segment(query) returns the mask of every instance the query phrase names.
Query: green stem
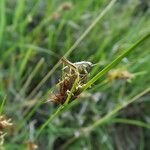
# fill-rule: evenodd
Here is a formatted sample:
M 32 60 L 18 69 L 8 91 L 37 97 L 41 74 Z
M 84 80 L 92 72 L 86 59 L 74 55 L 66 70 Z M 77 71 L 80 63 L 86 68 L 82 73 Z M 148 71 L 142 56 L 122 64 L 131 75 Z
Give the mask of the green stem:
M 117 65 L 120 61 L 130 53 L 136 48 L 144 41 L 150 37 L 150 32 L 147 34 L 139 40 L 132 46 L 128 49 L 122 54 L 119 56 L 113 61 L 109 64 L 101 71 L 96 75 L 84 86 L 83 90 L 85 90 L 89 87 L 96 81 L 104 75 L 112 68 Z
M 145 128 L 150 129 L 150 124 L 148 124 L 139 120 L 128 119 L 124 118 L 116 118 L 111 121 L 114 123 L 120 123 L 133 125 Z
M 2 114 L 4 107 L 5 102 L 6 100 L 6 96 L 5 96 L 2 101 L 0 108 L 0 116 Z
M 6 10 L 5 6 L 5 2 L 6 4 L 5 0 L 1 0 L 0 3 L 0 44 L 2 44 L 4 34 L 6 22 L 6 13 L 5 8 Z

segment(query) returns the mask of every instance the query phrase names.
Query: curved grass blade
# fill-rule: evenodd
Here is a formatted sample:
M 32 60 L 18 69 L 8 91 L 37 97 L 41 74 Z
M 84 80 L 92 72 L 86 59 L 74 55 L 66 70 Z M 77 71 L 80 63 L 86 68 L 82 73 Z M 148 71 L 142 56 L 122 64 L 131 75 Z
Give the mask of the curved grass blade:
M 145 128 L 150 129 L 150 124 L 143 122 L 139 120 L 128 119 L 124 118 L 116 118 L 112 120 L 112 123 L 116 123 L 127 124 L 136 126 Z
M 117 114 L 117 112 L 118 112 L 129 105 L 130 104 L 134 102 L 141 97 L 146 94 L 150 92 L 150 88 L 147 88 L 147 89 L 137 95 L 130 100 L 125 102 L 121 104 L 118 104 L 113 110 L 103 117 L 95 122 L 91 125 L 90 126 L 85 128 L 86 133 L 87 131 L 89 132 L 93 130 L 97 127 L 102 125 L 108 122 L 113 116 Z
M 119 56 L 113 61 L 109 64 L 101 71 L 96 75 L 84 86 L 83 90 L 85 90 L 89 87 L 96 81 L 104 75 L 115 66 L 125 57 L 130 53 L 137 47 L 146 40 L 150 37 L 150 31 L 149 33 L 145 35 L 145 36 L 140 39 L 133 45 L 122 54 Z

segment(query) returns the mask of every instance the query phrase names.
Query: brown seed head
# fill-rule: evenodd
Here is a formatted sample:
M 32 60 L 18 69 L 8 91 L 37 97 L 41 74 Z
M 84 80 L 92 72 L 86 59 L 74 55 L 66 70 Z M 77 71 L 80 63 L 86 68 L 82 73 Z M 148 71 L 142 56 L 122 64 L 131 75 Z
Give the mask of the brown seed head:
M 86 65 L 83 63 L 72 63 L 69 61 L 65 59 L 62 60 L 62 61 L 66 66 L 67 64 L 67 70 L 68 71 L 64 70 L 63 78 L 58 84 L 58 88 L 59 88 L 57 93 L 55 94 L 50 95 L 49 101 L 59 104 L 64 104 L 69 94 L 71 94 L 71 97 L 69 102 L 71 102 L 77 98 L 81 93 L 82 91 L 82 87 L 86 84 L 88 77 L 88 73 L 85 66 L 82 69 L 82 65 Z M 70 93 L 74 84 L 77 80 L 74 91 L 71 92 L 73 93 Z
M 51 19 L 53 20 L 57 20 L 60 19 L 60 13 L 58 12 L 53 12 L 51 15 Z
M 4 137 L 6 134 L 4 131 L 4 129 L 6 129 L 11 126 L 12 126 L 11 119 L 7 119 L 3 116 L 0 116 L 0 145 L 3 145 L 4 141 Z
M 65 2 L 61 4 L 60 9 L 61 10 L 65 11 L 68 10 L 72 9 L 73 5 L 71 2 Z
M 24 144 L 26 144 L 28 150 L 34 150 L 38 148 L 38 144 L 37 146 L 34 142 L 30 141 L 28 141 Z
M 12 126 L 11 119 L 7 119 L 3 116 L 0 116 L 0 130 L 2 130 L 8 127 Z

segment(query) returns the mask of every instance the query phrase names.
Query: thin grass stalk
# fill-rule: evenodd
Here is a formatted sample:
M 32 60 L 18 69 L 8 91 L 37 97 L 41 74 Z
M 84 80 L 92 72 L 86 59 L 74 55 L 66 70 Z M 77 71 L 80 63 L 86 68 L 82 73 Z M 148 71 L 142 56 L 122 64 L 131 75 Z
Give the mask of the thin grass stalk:
M 150 92 L 150 87 L 148 88 L 134 97 L 130 100 L 123 103 L 117 105 L 115 109 L 114 109 L 106 115 L 100 119 L 98 120 L 88 127 L 85 128 L 86 133 L 87 132 L 90 132 L 96 128 L 108 122 L 113 116 L 117 114 L 117 112 L 118 112 L 122 109 L 126 107 L 130 104 L 134 102 L 141 97 L 146 94 Z
M 5 0 L 1 0 L 0 3 L 0 44 L 2 44 L 4 33 L 6 23 L 6 19 L 4 18 L 6 18 L 5 13 L 6 12 L 5 9 L 6 11 L 5 4 L 6 3 Z
M 0 116 L 2 114 L 4 107 L 4 105 L 6 101 L 6 96 L 5 96 L 2 101 L 0 108 Z
M 144 122 L 139 120 L 128 119 L 124 118 L 115 118 L 110 122 L 115 123 L 127 124 L 132 125 L 145 128 L 150 129 L 150 124 Z
M 89 87 L 96 81 L 104 75 L 111 69 L 115 66 L 125 57 L 130 53 L 137 47 L 146 40 L 150 37 L 150 32 L 144 36 L 140 39 L 134 44 L 129 48 L 122 54 L 120 55 L 114 60 L 109 64 L 101 71 L 96 75 L 84 86 L 83 90 L 85 90 Z

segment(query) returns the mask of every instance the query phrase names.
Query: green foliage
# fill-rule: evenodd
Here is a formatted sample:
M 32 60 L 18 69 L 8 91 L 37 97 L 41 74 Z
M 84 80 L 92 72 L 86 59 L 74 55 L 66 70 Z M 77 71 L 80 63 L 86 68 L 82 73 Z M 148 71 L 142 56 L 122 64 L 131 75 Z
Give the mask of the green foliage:
M 47 0 L 14 0 L 10 1 L 6 0 L 0 0 L 0 97 L 1 101 L 0 112 L 11 118 L 14 125 L 13 131 L 8 131 L 3 147 L 6 149 L 26 149 L 26 142 L 31 141 L 38 145 L 40 149 L 103 149 L 123 149 L 137 149 L 144 150 L 149 148 L 149 117 L 150 113 L 149 108 L 150 98 L 149 94 L 150 72 L 150 57 L 149 53 L 150 37 L 150 22 L 149 18 L 150 12 L 148 1 L 132 0 L 125 1 L 121 0 L 92 0 L 81 1 L 73 0 L 68 1 L 56 0 L 51 1 Z M 63 56 L 67 57 L 71 62 L 88 61 L 98 65 L 95 65 L 89 74 L 89 80 L 83 89 L 81 96 L 71 103 L 59 106 L 52 103 L 44 103 L 52 92 L 54 93 L 62 73 L 62 66 L 60 58 Z M 108 71 L 117 69 L 126 71 L 133 75 L 133 78 L 122 78 L 110 77 Z M 71 97 L 69 94 L 67 103 Z

